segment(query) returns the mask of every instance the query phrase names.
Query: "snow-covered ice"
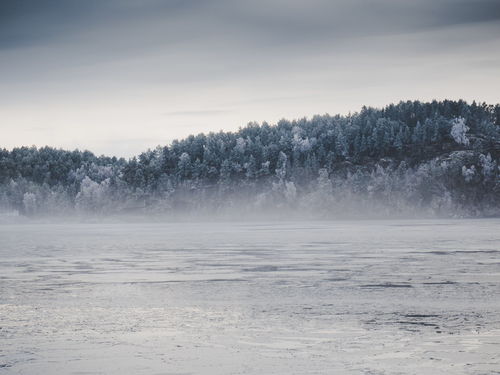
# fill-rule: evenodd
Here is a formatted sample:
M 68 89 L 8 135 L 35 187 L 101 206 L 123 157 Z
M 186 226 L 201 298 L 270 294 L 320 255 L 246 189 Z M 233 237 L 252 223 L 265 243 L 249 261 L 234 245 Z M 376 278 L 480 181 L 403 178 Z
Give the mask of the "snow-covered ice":
M 0 226 L 0 374 L 371 374 L 486 374 L 500 372 L 500 219 L 463 220 L 246 223 L 78 224 L 32 224 Z

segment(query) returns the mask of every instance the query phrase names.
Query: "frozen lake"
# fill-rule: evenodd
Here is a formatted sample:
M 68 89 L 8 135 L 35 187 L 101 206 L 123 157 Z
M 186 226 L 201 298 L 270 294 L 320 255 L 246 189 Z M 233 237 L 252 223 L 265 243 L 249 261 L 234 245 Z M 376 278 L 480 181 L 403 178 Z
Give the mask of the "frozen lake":
M 377 374 L 500 374 L 500 219 L 475 220 L 255 223 L 234 223 L 11 225 L 0 225 L 0 374 L 10 374 Z

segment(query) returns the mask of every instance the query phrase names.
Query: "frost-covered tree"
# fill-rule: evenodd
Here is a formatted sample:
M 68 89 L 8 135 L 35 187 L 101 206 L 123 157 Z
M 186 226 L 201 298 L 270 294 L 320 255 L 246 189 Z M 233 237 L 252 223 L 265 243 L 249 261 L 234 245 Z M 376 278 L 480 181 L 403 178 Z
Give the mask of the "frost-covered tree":
M 471 182 L 473 178 L 474 178 L 476 174 L 476 170 L 474 165 L 473 165 L 469 168 L 468 168 L 464 165 L 462 168 L 462 174 L 466 182 Z
M 465 119 L 463 118 L 457 118 L 452 121 L 451 135 L 455 141 L 459 144 L 464 144 L 462 145 L 468 146 L 470 142 L 466 134 L 470 127 L 466 126 Z
M 261 202 L 251 207 L 287 206 L 330 214 L 349 210 L 349 203 L 361 211 L 368 208 L 382 212 L 381 204 L 399 212 L 403 210 L 429 210 L 442 213 L 447 210 L 455 215 L 481 211 L 494 216 L 500 209 L 500 106 L 469 104 L 463 101 L 422 102 L 414 101 L 395 104 L 379 109 L 363 107 L 361 111 L 345 116 L 317 115 L 311 119 L 281 120 L 275 125 L 251 123 L 237 131 L 193 135 L 144 152 L 128 160 L 95 155 L 87 151 L 68 151 L 51 148 L 20 147 L 10 150 L 0 149 L 0 206 L 24 213 L 91 212 L 115 212 L 135 210 L 156 212 L 181 209 L 221 209 L 230 202 Z
M 497 164 L 492 158 L 490 153 L 489 152 L 486 156 L 482 154 L 479 155 L 479 160 L 482 170 L 483 175 L 486 180 L 492 179 L 495 175 L 497 170 Z
M 35 193 L 27 192 L 23 194 L 23 204 L 24 212 L 29 215 L 32 215 L 36 213 L 37 209 L 37 201 Z
M 76 195 L 75 202 L 76 209 L 81 212 L 99 213 L 105 211 L 108 202 L 107 197 L 107 193 L 109 186 L 109 180 L 107 179 L 100 183 L 98 183 L 86 176 L 81 183 L 80 190 Z

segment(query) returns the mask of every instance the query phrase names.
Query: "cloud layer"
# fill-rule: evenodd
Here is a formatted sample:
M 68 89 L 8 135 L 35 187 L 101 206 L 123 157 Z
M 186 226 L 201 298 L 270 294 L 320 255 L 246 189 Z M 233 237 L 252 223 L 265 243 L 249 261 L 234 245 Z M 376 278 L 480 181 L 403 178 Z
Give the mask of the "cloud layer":
M 256 0 L 252 1 L 216 0 L 129 1 L 7 0 L 0 3 L 0 123 L 3 147 L 30 144 L 88 148 L 97 152 L 116 153 L 129 156 L 141 150 L 194 132 L 236 128 L 251 120 L 272 121 L 317 113 L 355 111 L 362 105 L 382 105 L 390 101 L 402 99 L 461 98 L 500 102 L 496 88 L 500 82 L 500 2 L 489 0 L 464 1 L 460 0 L 420 1 L 381 0 L 377 1 L 345 0 Z

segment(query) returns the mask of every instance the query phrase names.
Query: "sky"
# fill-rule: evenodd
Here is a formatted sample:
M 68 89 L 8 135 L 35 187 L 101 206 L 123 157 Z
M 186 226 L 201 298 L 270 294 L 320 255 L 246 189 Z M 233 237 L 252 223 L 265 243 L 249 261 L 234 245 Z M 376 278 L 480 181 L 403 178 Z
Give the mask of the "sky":
M 252 121 L 274 123 L 282 118 L 293 119 L 328 113 L 343 114 L 359 111 L 363 105 L 379 107 L 402 100 L 461 99 L 500 104 L 500 0 L 237 0 L 0 0 L 0 149 L 34 145 L 86 149 L 99 154 L 129 157 L 191 134 L 236 130 Z

